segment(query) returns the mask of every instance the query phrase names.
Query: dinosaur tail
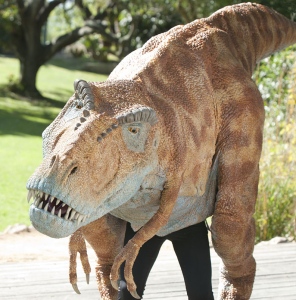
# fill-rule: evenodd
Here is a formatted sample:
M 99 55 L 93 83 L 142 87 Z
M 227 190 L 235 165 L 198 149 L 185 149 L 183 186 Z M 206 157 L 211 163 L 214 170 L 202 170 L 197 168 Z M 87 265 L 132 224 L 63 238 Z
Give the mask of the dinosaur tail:
M 212 26 L 220 29 L 228 33 L 233 43 L 237 55 L 247 71 L 252 73 L 257 62 L 264 58 L 293 44 L 296 43 L 296 23 L 289 20 L 289 19 L 272 9 L 256 3 L 243 3 L 241 4 L 226 7 L 218 11 L 209 17 L 207 23 Z

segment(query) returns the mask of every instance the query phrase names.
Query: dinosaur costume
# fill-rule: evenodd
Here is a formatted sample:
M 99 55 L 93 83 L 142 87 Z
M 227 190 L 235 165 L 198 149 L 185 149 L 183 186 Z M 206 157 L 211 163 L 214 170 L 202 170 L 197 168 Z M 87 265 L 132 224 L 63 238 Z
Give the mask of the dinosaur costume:
M 131 268 L 141 246 L 154 235 L 164 235 L 204 220 L 213 214 L 211 229 L 214 248 L 222 260 L 220 272 L 219 299 L 249 299 L 252 291 L 256 267 L 253 255 L 255 228 L 253 216 L 257 194 L 264 116 L 264 105 L 260 94 L 251 76 L 257 62 L 275 52 L 296 42 L 296 24 L 273 10 L 258 4 L 246 3 L 223 8 L 207 18 L 198 20 L 184 26 L 177 26 L 165 33 L 153 37 L 141 48 L 128 55 L 113 71 L 106 82 L 87 82 L 77 79 L 74 84 L 75 92 L 56 119 L 43 133 L 44 160 L 27 182 L 28 198 L 35 197 L 35 201 L 30 207 L 30 218 L 35 228 L 43 233 L 56 238 L 72 235 L 70 241 L 70 281 L 76 290 L 76 252 L 81 252 L 82 262 L 86 275 L 90 272 L 84 238 L 90 243 L 97 255 L 96 276 L 102 299 L 116 299 L 117 291 L 118 270 L 122 262 L 126 261 L 125 274 L 128 290 L 138 298 Z M 123 249 L 126 221 L 130 222 L 135 230 L 141 228 Z

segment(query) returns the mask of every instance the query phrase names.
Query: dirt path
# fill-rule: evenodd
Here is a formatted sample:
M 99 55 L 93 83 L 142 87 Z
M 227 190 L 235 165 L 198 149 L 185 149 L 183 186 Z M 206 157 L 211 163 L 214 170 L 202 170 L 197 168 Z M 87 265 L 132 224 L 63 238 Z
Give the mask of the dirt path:
M 35 261 L 54 260 L 68 259 L 68 238 L 58 239 L 54 239 L 46 236 L 42 234 L 35 230 L 30 231 L 32 232 L 23 232 L 16 234 L 8 234 L 10 233 L 0 235 L 0 264 L 6 263 L 17 262 Z

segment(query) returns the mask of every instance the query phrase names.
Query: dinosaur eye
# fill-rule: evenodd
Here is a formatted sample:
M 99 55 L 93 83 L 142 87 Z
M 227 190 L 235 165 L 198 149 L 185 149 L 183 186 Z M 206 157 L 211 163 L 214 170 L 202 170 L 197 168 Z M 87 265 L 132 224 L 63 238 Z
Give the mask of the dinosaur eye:
M 76 105 L 76 108 L 81 109 L 83 107 L 83 103 L 80 101 L 78 101 Z
M 128 129 L 131 133 L 135 134 L 139 132 L 139 128 L 133 127 L 128 127 Z

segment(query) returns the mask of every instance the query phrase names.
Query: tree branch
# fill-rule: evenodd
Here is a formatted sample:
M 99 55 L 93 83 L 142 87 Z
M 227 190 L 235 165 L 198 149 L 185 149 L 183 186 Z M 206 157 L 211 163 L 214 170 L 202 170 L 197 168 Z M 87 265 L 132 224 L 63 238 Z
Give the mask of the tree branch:
M 90 11 L 88 8 L 88 7 L 83 5 L 83 1 L 81 0 L 75 0 L 75 5 L 79 7 L 80 9 L 84 14 L 84 20 L 90 19 L 92 16 L 92 15 Z
M 107 6 L 102 10 L 104 11 L 97 10 L 97 14 L 91 18 L 94 20 L 102 20 L 107 17 L 108 13 L 109 10 L 114 8 L 115 4 L 112 0 L 109 0 Z
M 190 22 L 190 18 L 187 13 L 183 6 L 182 5 L 181 1 L 179 1 L 178 4 L 178 8 L 179 12 L 185 21 L 185 23 L 189 23 Z
M 28 7 L 29 9 L 29 13 L 31 16 L 31 17 L 35 19 L 39 12 L 45 4 L 45 0 L 35 0 L 31 2 Z
M 111 33 L 107 33 L 106 30 L 107 27 L 102 24 L 101 22 L 90 20 L 89 20 L 85 22 L 85 25 L 94 30 L 92 31 L 100 34 L 105 37 L 108 41 L 117 43 L 119 39 L 120 38 Z
M 65 47 L 77 41 L 82 37 L 89 34 L 93 33 L 94 31 L 93 29 L 87 26 L 77 28 L 72 31 L 57 38 L 52 41 L 49 45 L 45 46 L 46 48 L 46 54 L 44 58 L 45 62 L 49 59 L 56 53 Z
M 134 34 L 135 27 L 135 23 L 133 20 L 130 26 L 129 32 L 126 35 L 119 38 L 118 43 L 120 44 L 127 41 L 131 39 L 133 32 Z
M 17 0 L 17 2 L 19 9 L 24 9 L 25 5 L 24 7 L 24 1 L 22 0 Z
M 65 0 L 53 0 L 55 1 L 48 2 L 40 11 L 38 17 L 38 21 L 41 25 L 41 26 L 46 22 L 48 18 L 50 13 L 60 4 L 65 2 Z

